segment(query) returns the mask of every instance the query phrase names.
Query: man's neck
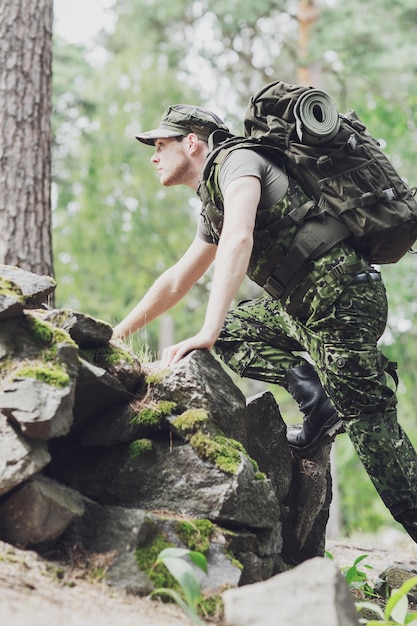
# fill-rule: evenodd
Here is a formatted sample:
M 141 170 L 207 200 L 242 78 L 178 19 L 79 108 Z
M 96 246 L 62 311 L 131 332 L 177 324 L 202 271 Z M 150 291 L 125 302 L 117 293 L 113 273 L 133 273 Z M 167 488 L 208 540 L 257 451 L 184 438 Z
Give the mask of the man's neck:
M 208 146 L 206 146 L 196 158 L 195 161 L 194 176 L 190 180 L 190 186 L 196 193 L 200 184 L 200 180 L 205 161 L 209 152 Z

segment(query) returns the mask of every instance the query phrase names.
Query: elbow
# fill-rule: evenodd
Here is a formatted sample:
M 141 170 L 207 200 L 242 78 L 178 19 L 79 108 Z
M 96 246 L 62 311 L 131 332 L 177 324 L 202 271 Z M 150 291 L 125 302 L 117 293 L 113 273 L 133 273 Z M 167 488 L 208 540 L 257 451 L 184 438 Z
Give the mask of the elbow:
M 244 249 L 252 249 L 253 243 L 253 232 L 249 230 L 244 230 L 240 231 L 236 231 L 232 233 L 222 233 L 219 245 L 222 243 L 225 245 L 228 245 L 232 247 Z
M 253 233 L 250 231 L 243 231 L 230 234 L 225 236 L 222 242 L 224 246 L 231 249 L 235 252 L 251 252 L 253 247 Z
M 179 271 L 175 271 L 175 265 L 163 275 L 163 290 L 166 298 L 171 304 L 179 301 L 188 292 L 192 285 L 188 283 L 185 277 Z
M 239 239 L 241 248 L 242 247 L 252 250 L 254 240 L 253 237 L 253 232 L 244 232 L 246 233 L 242 233 Z

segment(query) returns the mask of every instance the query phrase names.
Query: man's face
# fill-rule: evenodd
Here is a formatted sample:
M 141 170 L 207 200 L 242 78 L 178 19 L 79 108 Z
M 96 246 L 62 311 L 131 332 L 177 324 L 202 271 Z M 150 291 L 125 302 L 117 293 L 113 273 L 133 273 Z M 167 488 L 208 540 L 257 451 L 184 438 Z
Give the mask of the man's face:
M 190 178 L 191 165 L 189 153 L 186 147 L 187 138 L 185 136 L 180 140 L 173 138 L 163 138 L 155 140 L 155 151 L 150 160 L 156 165 L 161 184 L 165 186 L 169 186 L 183 184 L 187 184 Z

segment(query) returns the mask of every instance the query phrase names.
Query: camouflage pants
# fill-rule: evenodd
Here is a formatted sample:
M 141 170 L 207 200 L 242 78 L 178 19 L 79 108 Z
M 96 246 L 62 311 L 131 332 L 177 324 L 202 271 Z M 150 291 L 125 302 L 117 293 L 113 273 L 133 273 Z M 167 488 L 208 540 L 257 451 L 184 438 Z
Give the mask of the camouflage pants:
M 283 386 L 286 370 L 307 363 L 301 352 L 309 353 L 326 391 L 345 423 L 345 429 L 380 496 L 395 518 L 406 511 L 417 511 L 417 455 L 405 433 L 397 422 L 395 391 L 388 385 L 387 370 L 388 362 L 376 345 L 386 325 L 387 307 L 385 288 L 381 280 L 348 286 L 336 301 L 318 316 L 303 323 L 287 313 L 279 302 L 267 295 L 254 300 L 241 303 L 228 314 L 221 334 L 215 346 L 216 351 L 227 365 L 240 375 Z

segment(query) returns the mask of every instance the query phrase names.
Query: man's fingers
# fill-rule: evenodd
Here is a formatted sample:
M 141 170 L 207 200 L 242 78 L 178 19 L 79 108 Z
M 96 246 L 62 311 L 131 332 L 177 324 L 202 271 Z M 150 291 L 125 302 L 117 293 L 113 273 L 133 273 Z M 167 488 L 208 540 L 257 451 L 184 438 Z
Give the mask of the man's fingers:
M 182 359 L 191 349 L 188 341 L 185 341 L 170 347 L 164 349 L 162 357 L 162 363 L 166 366 L 172 365 Z

